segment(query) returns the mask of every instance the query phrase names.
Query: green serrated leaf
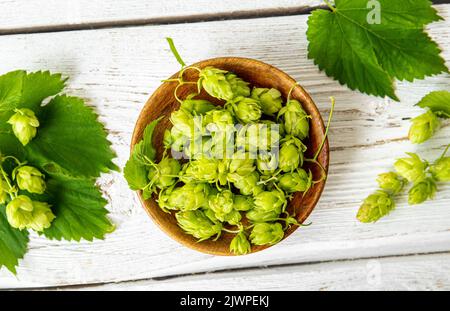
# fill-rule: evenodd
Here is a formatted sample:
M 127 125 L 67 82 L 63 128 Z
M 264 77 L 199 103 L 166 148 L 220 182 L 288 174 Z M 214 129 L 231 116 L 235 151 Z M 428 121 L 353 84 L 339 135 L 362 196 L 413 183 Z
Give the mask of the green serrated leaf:
M 446 91 L 435 91 L 425 95 L 417 105 L 423 108 L 428 108 L 434 113 L 438 116 L 444 118 L 450 118 L 450 92 Z
M 23 82 L 23 78 L 25 75 L 25 71 L 18 70 L 0 76 L 0 114 L 4 113 L 15 108 L 20 102 L 22 95 Z
M 37 110 L 40 106 L 43 100 L 49 97 L 57 94 L 63 90 L 65 86 L 65 81 L 68 79 L 63 79 L 61 74 L 52 74 L 48 71 L 40 71 L 36 72 L 30 73 L 24 76 L 23 85 L 23 92 L 20 107 L 32 109 L 33 111 L 37 112 Z
M 364 93 L 383 97 L 388 96 L 396 100 L 393 82 L 394 78 L 409 81 L 444 72 L 448 72 L 443 59 L 439 55 L 441 51 L 437 45 L 423 30 L 423 26 L 431 22 L 441 19 L 428 0 L 379 0 L 380 6 L 380 23 L 369 23 L 368 19 L 374 8 L 368 6 L 368 0 L 335 0 L 336 6 L 332 11 L 320 10 L 313 12 L 309 18 L 307 36 L 309 41 L 308 56 L 323 70 L 330 76 L 352 89 L 357 89 Z
M 52 205 L 52 209 L 56 217 L 50 228 L 45 230 L 43 234 L 48 238 L 60 240 L 62 239 L 79 241 L 83 239 L 91 241 L 95 238 L 99 239 L 103 239 L 106 234 L 114 231 L 115 227 L 110 221 L 107 216 L 108 212 L 105 208 L 107 201 L 103 198 L 99 189 L 95 184 L 94 180 L 84 179 L 73 179 L 61 176 L 52 176 L 47 182 L 48 202 Z
M 127 181 L 129 186 L 131 190 L 140 190 L 144 188 L 148 183 L 147 172 L 146 168 L 141 162 L 137 160 L 135 156 L 132 156 L 127 162 L 124 168 L 124 176 Z
M 28 155 L 31 160 L 37 163 L 49 173 L 61 173 L 72 176 L 94 177 L 98 177 L 101 172 L 107 172 L 111 169 L 115 170 L 119 169 L 110 161 L 116 156 L 110 147 L 111 143 L 107 139 L 107 134 L 102 124 L 97 120 L 97 116 L 91 108 L 85 105 L 81 98 L 64 96 L 57 96 L 42 108 L 39 118 L 41 125 L 38 130 L 38 135 L 29 144 Z
M 3 265 L 10 271 L 16 275 L 16 267 L 18 264 L 18 260 L 23 258 L 26 252 L 29 239 L 28 238 L 28 232 L 25 230 L 21 231 L 13 228 L 8 223 L 5 212 L 5 207 L 0 205 L 0 269 Z

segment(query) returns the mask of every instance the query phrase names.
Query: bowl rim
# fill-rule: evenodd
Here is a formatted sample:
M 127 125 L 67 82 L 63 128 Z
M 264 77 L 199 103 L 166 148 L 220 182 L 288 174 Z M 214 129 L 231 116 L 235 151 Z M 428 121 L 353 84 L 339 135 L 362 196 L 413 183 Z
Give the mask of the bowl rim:
M 277 71 L 279 75 L 296 86 L 309 103 L 313 111 L 319 118 L 319 127 L 324 137 L 325 133 L 325 125 L 321 114 L 314 101 L 306 90 L 293 78 L 281 69 L 259 60 L 251 58 L 231 56 L 225 57 L 217 57 L 201 60 L 184 68 L 193 66 L 200 67 L 206 67 L 202 64 L 209 62 L 225 61 L 249 61 L 264 66 L 273 70 Z M 152 198 L 148 200 L 143 200 L 142 191 L 135 191 L 142 207 L 155 224 L 168 236 L 180 244 L 196 251 L 207 254 L 219 256 L 244 256 L 242 255 L 236 255 L 230 252 L 222 252 L 204 247 L 197 247 L 202 243 L 195 244 L 189 243 L 173 232 L 166 226 L 162 225 L 150 211 L 151 207 L 147 206 L 146 202 L 150 200 L 155 202 L 156 207 L 158 204 Z M 323 193 L 328 176 L 330 161 L 330 150 L 328 137 L 326 137 L 320 156 L 324 156 L 325 165 L 322 164 L 325 170 L 326 178 L 319 183 L 319 188 L 315 190 L 317 194 L 310 208 L 298 222 L 302 223 L 308 218 L 317 205 Z M 135 144 L 141 140 L 142 127 L 140 127 L 140 120 L 144 118 L 146 107 L 151 104 L 156 95 L 163 85 L 171 82 L 162 82 L 152 93 L 143 106 L 136 121 L 131 140 L 130 149 L 130 155 L 132 154 Z M 269 248 L 278 244 L 286 239 L 300 227 L 299 226 L 289 232 L 287 230 L 281 241 L 273 245 L 269 245 L 259 246 L 257 250 L 252 249 L 247 255 L 253 254 Z M 177 77 L 180 71 L 170 77 Z M 186 232 L 182 234 L 188 235 Z

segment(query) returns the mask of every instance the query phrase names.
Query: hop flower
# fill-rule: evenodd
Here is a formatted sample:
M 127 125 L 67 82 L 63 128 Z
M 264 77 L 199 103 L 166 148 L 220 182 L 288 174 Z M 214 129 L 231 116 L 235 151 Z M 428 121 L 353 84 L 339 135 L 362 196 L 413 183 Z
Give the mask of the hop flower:
M 206 100 L 200 99 L 193 99 L 188 97 L 188 99 L 183 100 L 179 108 L 193 115 L 203 115 L 212 110 L 216 109 L 216 106 L 210 102 Z
M 278 118 L 283 117 L 284 125 L 284 129 L 286 133 L 297 137 L 302 140 L 309 136 L 309 120 L 310 116 L 304 111 L 300 103 L 296 100 L 290 100 L 286 105 L 286 106 L 281 109 L 278 114 Z
M 286 199 L 283 193 L 277 190 L 271 191 L 264 191 L 255 196 L 254 201 L 255 208 L 246 213 L 247 218 L 253 222 L 263 222 L 276 220 L 279 216 L 282 210 L 282 207 L 286 204 Z
M 178 137 L 183 136 L 189 137 L 193 137 L 194 133 L 194 120 L 192 115 L 183 110 L 178 110 L 173 112 L 172 112 L 170 116 L 170 120 L 173 125 L 172 130 L 172 136 Z
M 251 250 L 251 246 L 244 232 L 240 232 L 233 238 L 230 244 L 230 252 L 232 252 L 237 255 L 244 255 L 250 252 Z
M 235 121 L 233 116 L 231 112 L 227 110 L 223 109 L 216 109 L 210 111 L 206 114 L 207 116 L 205 119 L 206 126 L 207 125 L 211 123 L 214 124 L 219 128 L 217 129 L 223 130 L 226 126 L 230 125 L 234 125 Z
M 365 223 L 375 222 L 381 218 L 386 215 L 395 208 L 395 203 L 391 196 L 387 193 L 383 191 L 378 191 L 366 198 L 360 208 L 357 215 L 358 220 Z
M 412 124 L 409 131 L 409 140 L 413 143 L 418 144 L 422 143 L 431 138 L 437 129 L 440 125 L 440 122 L 436 115 L 429 109 L 427 112 L 411 120 Z
M 237 119 L 244 124 L 257 122 L 261 118 L 262 114 L 261 108 L 259 103 L 256 99 L 241 97 L 237 97 L 232 101 L 228 107 L 232 107 L 234 113 Z
M 0 178 L 0 204 L 5 204 L 8 196 L 9 191 L 9 187 L 6 181 Z
M 235 173 L 233 174 L 228 174 L 227 179 L 228 177 L 228 181 L 232 182 L 235 187 L 241 191 L 239 192 L 243 195 L 255 195 L 261 192 L 262 188 L 258 184 L 260 178 L 259 174 L 255 171 L 245 176 L 241 176 L 241 175 Z
M 279 161 L 279 167 L 282 171 L 287 172 L 292 172 L 298 167 L 303 165 L 304 157 L 303 152 L 306 150 L 306 146 L 303 145 L 300 140 L 294 137 L 290 137 L 283 143 L 280 150 Z
M 221 232 L 222 228 L 222 224 L 213 222 L 200 210 L 193 211 L 185 211 L 176 213 L 176 218 L 179 225 L 185 232 L 193 236 L 201 241 L 208 239 L 215 235 L 219 236 Z
M 25 146 L 35 137 L 37 133 L 37 129 L 40 124 L 33 111 L 29 109 L 24 108 L 22 109 L 15 109 L 15 114 L 11 116 L 11 118 L 6 122 L 12 125 L 13 132 L 20 142 Z
M 224 221 L 225 221 L 231 225 L 238 225 L 241 220 L 242 217 L 239 211 L 233 210 L 231 212 L 226 215 L 225 214 Z
M 263 112 L 267 115 L 274 117 L 282 107 L 282 101 L 283 103 L 282 95 L 277 89 L 271 88 L 272 89 L 264 88 L 254 88 L 251 93 L 251 97 L 259 101 Z
M 234 210 L 241 211 L 247 211 L 251 210 L 254 206 L 253 202 L 253 198 L 249 196 L 239 195 L 235 195 L 234 197 L 233 208 Z
M 436 184 L 432 178 L 427 178 L 417 183 L 410 189 L 408 199 L 408 203 L 411 205 L 419 204 L 424 202 L 428 199 L 432 199 L 434 196 L 437 190 L 437 188 Z
M 407 158 L 403 158 L 399 159 L 395 162 L 394 166 L 396 170 L 399 175 L 405 178 L 410 182 L 416 182 L 424 179 L 426 175 L 425 171 L 429 163 L 422 161 L 418 155 L 413 153 L 406 153 L 411 157 Z
M 284 232 L 281 223 L 256 223 L 250 235 L 250 239 L 253 245 L 265 245 L 267 244 L 272 245 L 278 243 L 284 236 Z
M 257 167 L 259 171 L 263 174 L 269 174 L 274 172 L 278 168 L 279 162 L 277 154 L 273 152 L 260 152 L 257 157 Z
M 189 162 L 186 164 L 182 174 L 181 179 L 184 182 L 189 182 L 195 180 L 205 182 L 212 183 L 218 180 L 218 160 L 213 159 L 204 158 L 206 159 L 200 159 Z
M 226 77 L 227 71 L 211 67 L 207 67 L 202 69 L 199 75 L 199 81 L 208 94 L 216 98 L 225 100 L 229 100 L 233 99 L 234 95 L 232 87 L 230 81 Z
M 450 182 L 450 157 L 443 157 L 435 162 L 430 168 L 430 172 L 437 181 L 446 182 Z
M 40 232 L 47 228 L 49 228 L 55 217 L 50 208 L 50 205 L 44 202 L 33 201 L 28 197 L 24 195 L 19 195 L 7 204 L 6 211 L 7 219 L 11 226 L 20 230 L 27 229 L 31 229 Z
M 239 174 L 237 175 L 245 176 L 251 173 L 255 170 L 255 163 L 254 159 L 251 159 L 249 153 L 247 153 L 243 151 L 237 151 L 232 157 L 232 158 L 229 165 L 229 173 L 233 174 L 234 173 Z
M 170 207 L 170 209 L 176 209 L 184 211 L 196 210 L 202 207 L 208 207 L 208 202 L 207 198 L 211 190 L 209 184 L 199 183 L 189 183 L 177 188 L 170 192 L 167 202 L 166 206 Z
M 19 189 L 28 191 L 28 192 L 32 193 L 43 194 L 46 188 L 46 184 L 44 180 L 44 175 L 37 169 L 33 167 L 29 166 L 20 166 L 15 173 L 15 178 L 17 182 Z
M 381 189 L 393 194 L 397 194 L 402 190 L 406 183 L 406 180 L 397 174 L 393 172 L 389 172 L 387 173 L 383 173 L 378 175 L 377 181 Z
M 305 192 L 309 190 L 312 184 L 312 173 L 306 173 L 306 171 L 302 169 L 298 169 L 296 172 L 284 174 L 279 179 L 279 184 L 280 188 L 288 193 L 299 192 Z
M 180 163 L 176 159 L 170 158 L 163 158 L 157 165 L 159 173 L 157 175 L 155 185 L 161 189 L 166 188 L 172 186 L 176 182 L 177 178 L 173 176 L 180 174 L 181 167 Z M 152 180 L 150 177 L 149 175 L 149 179 Z
M 243 96 L 246 97 L 250 96 L 250 92 L 249 83 L 246 82 L 233 73 L 230 72 L 226 74 L 226 78 L 230 85 L 233 93 L 233 97 Z
M 225 221 L 226 216 L 233 211 L 234 201 L 234 197 L 233 193 L 229 190 L 224 190 L 216 194 L 211 194 L 208 199 L 209 208 L 215 213 L 216 218 L 221 221 Z

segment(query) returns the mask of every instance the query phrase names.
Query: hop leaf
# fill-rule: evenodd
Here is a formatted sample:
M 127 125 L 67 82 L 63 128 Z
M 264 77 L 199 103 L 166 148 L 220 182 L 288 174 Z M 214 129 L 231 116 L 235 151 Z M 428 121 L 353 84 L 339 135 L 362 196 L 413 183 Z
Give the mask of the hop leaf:
M 429 199 L 433 198 L 437 190 L 437 188 L 436 184 L 433 179 L 429 178 L 425 178 L 427 179 L 421 181 L 417 183 L 410 189 L 408 199 L 408 203 L 411 205 L 419 204 L 424 202 Z
M 406 183 L 406 180 L 397 174 L 393 172 L 389 172 L 387 173 L 383 173 L 379 175 L 378 176 L 377 181 L 381 189 L 393 194 L 398 194 L 404 187 Z
M 425 113 L 411 120 L 412 124 L 410 128 L 408 137 L 411 142 L 415 144 L 419 144 L 424 142 L 433 136 L 436 131 L 440 125 L 440 122 L 435 114 L 430 110 Z
M 41 194 L 45 192 L 46 186 L 44 179 L 44 175 L 37 169 L 33 167 L 29 166 L 20 166 L 15 172 L 15 178 L 17 182 L 19 189 L 28 191 L 28 192 L 32 193 Z
M 24 108 L 22 109 L 15 109 L 15 114 L 11 116 L 7 123 L 11 124 L 14 134 L 17 138 L 22 144 L 24 146 L 28 144 L 37 134 L 37 129 L 40 124 L 33 111 L 29 109 Z
M 437 181 L 446 182 L 450 182 L 450 157 L 443 157 L 436 161 L 430 168 L 430 172 Z
M 240 232 L 233 238 L 230 244 L 230 252 L 232 252 L 237 255 L 244 255 L 250 252 L 251 250 L 251 246 L 244 232 Z
M 429 108 L 433 113 L 442 118 L 450 118 L 450 91 L 435 91 L 428 94 L 421 99 L 421 101 L 416 105 L 423 108 Z
M 366 198 L 360 208 L 357 215 L 358 220 L 365 223 L 375 222 L 386 215 L 395 208 L 395 203 L 391 196 L 387 193 L 383 191 L 378 191 Z
M 194 211 L 189 211 L 179 212 L 176 214 L 176 218 L 180 227 L 187 233 L 193 236 L 201 241 L 208 239 L 215 235 L 219 236 L 223 226 L 219 223 L 213 223 L 205 214 L 205 213 L 199 210 Z
M 262 111 L 267 115 L 272 117 L 276 115 L 282 107 L 283 98 L 281 93 L 277 89 L 271 88 L 272 89 L 264 88 L 254 88 L 251 93 L 251 97 L 259 101 Z
M 272 245 L 278 243 L 284 236 L 284 232 L 281 224 L 277 223 L 256 223 L 250 235 L 250 239 L 253 245 L 258 245 L 267 245 L 265 244 Z
M 424 179 L 426 175 L 425 171 L 429 163 L 422 161 L 418 155 L 413 153 L 407 153 L 409 156 L 409 158 L 403 158 L 399 159 L 395 162 L 394 166 L 396 170 L 399 175 L 405 178 L 410 182 L 415 182 Z

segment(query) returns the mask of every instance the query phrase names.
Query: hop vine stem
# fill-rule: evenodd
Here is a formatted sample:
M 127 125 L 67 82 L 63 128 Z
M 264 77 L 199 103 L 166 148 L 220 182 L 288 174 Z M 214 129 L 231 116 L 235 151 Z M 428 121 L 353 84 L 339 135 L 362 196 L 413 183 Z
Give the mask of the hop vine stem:
M 324 0 L 325 4 L 334 12 L 336 11 L 336 9 L 328 0 Z

